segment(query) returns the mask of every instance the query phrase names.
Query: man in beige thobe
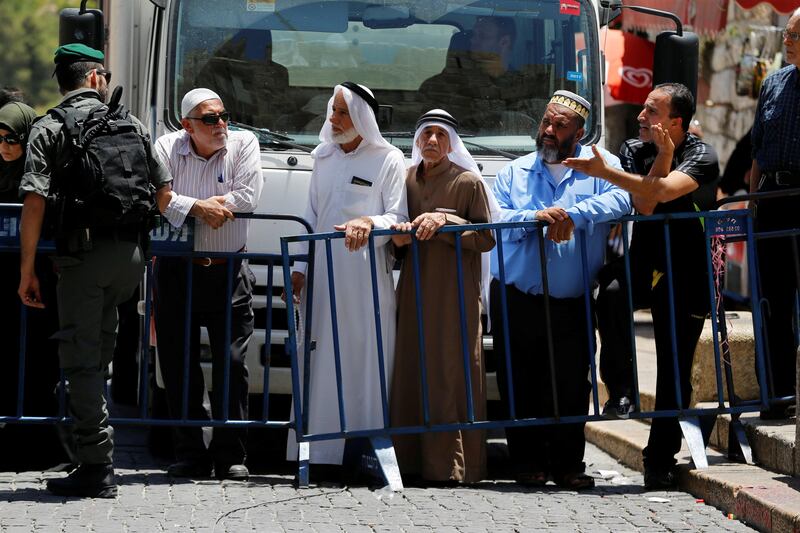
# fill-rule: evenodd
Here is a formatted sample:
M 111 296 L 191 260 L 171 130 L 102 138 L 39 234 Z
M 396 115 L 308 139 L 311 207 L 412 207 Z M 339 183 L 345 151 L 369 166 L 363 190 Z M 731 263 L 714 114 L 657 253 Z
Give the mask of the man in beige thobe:
M 406 181 L 410 222 L 393 225 L 394 229 L 409 231 L 415 228 L 419 246 L 420 286 L 428 396 L 429 417 L 432 424 L 468 422 L 468 413 L 460 323 L 455 240 L 454 233 L 436 234 L 446 224 L 486 223 L 490 221 L 489 199 L 477 166 L 456 134 L 457 121 L 443 110 L 432 110 L 418 120 L 412 157 L 413 166 L 408 170 Z M 393 441 L 402 473 L 421 476 L 425 481 L 476 483 L 486 475 L 485 435 L 483 431 L 454 431 L 395 436 Z M 398 325 L 391 402 L 391 422 L 394 427 L 424 425 L 415 283 L 409 234 L 392 237 L 399 253 L 405 256 L 397 291 L 398 305 Z M 462 263 L 467 346 L 474 415 L 474 420 L 485 420 L 486 392 L 481 346 L 481 253 L 492 249 L 495 243 L 491 230 L 462 232 Z

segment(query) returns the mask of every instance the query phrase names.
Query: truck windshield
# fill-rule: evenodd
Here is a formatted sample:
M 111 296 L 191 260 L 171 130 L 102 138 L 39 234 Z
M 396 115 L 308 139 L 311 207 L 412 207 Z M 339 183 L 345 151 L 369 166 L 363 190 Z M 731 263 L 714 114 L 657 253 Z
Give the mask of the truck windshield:
M 432 108 L 444 108 L 460 121 L 460 132 L 479 145 L 520 155 L 534 149 L 532 136 L 552 92 L 561 88 L 577 92 L 600 109 L 600 82 L 596 24 L 590 0 L 383 0 L 361 1 L 325 0 L 182 0 L 174 3 L 170 99 L 170 114 L 178 124 L 180 97 L 193 87 L 208 87 L 219 93 L 233 121 L 289 135 L 294 142 L 312 146 L 316 144 L 333 86 L 347 80 L 367 85 L 381 104 L 378 122 L 384 135 L 398 147 L 409 151 L 417 117 Z M 591 120 L 586 126 L 587 137 L 594 138 L 597 124 Z M 489 155 L 489 151 L 470 145 L 473 154 Z

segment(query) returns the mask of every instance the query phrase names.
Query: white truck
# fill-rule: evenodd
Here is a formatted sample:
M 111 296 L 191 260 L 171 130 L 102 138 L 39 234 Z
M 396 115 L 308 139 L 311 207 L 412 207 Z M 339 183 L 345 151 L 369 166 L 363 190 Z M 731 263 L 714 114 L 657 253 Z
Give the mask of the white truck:
M 62 24 L 61 39 L 102 42 L 105 29 L 106 67 L 113 72 L 113 84 L 125 87 L 124 103 L 149 127 L 154 138 L 179 128 L 179 104 L 184 93 L 195 87 L 208 87 L 220 94 L 232 119 L 231 128 L 253 129 L 262 143 L 263 190 L 258 212 L 302 215 L 304 210 L 312 164 L 309 152 L 316 144 L 333 86 L 347 80 L 369 85 L 380 104 L 379 121 L 384 136 L 409 156 L 416 118 L 432 108 L 445 108 L 459 120 L 464 141 L 489 181 L 510 159 L 535 150 L 532 135 L 554 90 L 566 89 L 579 93 L 593 105 L 583 143 L 603 142 L 603 63 L 599 27 L 617 11 L 590 0 L 100 0 L 100 13 L 71 14 L 79 23 Z M 248 354 L 252 393 L 262 393 L 264 344 L 272 345 L 271 393 L 290 394 L 289 363 L 282 348 L 287 333 L 278 326 L 268 341 L 264 334 L 264 311 L 268 297 L 279 311 L 281 287 L 266 291 L 266 268 L 255 266 L 259 289 L 255 298 L 257 332 Z M 296 223 L 252 222 L 249 251 L 279 251 L 279 236 L 304 232 Z M 280 272 L 275 273 L 276 284 L 283 284 Z

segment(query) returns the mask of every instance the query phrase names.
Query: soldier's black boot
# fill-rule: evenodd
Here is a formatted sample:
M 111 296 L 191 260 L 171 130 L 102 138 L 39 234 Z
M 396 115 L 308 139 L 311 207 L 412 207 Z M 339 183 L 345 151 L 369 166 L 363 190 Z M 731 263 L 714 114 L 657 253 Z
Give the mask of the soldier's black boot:
M 47 482 L 47 489 L 54 494 L 62 496 L 70 496 L 100 498 L 113 498 L 117 496 L 118 488 L 115 481 L 114 470 L 112 464 L 82 464 L 65 478 L 52 479 Z

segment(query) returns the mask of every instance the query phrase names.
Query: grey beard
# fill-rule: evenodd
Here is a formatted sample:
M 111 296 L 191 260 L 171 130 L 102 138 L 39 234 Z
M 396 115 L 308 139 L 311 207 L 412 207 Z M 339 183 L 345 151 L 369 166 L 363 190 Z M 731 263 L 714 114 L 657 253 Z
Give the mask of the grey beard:
M 352 128 L 339 134 L 333 134 L 332 137 L 334 143 L 339 144 L 347 144 L 355 140 L 359 135 L 355 128 Z
M 559 159 L 559 152 L 557 146 L 544 146 L 538 149 L 543 160 L 548 163 L 556 163 Z

